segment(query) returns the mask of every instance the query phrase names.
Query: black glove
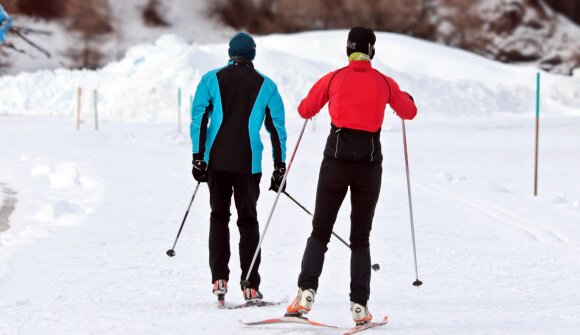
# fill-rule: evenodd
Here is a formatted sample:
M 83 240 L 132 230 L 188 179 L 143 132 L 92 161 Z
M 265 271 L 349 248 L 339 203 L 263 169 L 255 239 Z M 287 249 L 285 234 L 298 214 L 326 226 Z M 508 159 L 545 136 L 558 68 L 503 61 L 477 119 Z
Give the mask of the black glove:
M 193 154 L 192 166 L 192 174 L 195 180 L 199 182 L 207 182 L 208 180 L 207 163 L 203 160 L 203 156 L 198 154 Z
M 273 190 L 274 192 L 278 192 L 283 179 L 286 172 L 286 166 L 285 162 L 278 162 L 274 164 L 274 169 L 271 180 L 271 185 L 269 189 L 269 190 Z M 287 183 L 287 179 L 282 190 L 283 191 L 285 191 Z

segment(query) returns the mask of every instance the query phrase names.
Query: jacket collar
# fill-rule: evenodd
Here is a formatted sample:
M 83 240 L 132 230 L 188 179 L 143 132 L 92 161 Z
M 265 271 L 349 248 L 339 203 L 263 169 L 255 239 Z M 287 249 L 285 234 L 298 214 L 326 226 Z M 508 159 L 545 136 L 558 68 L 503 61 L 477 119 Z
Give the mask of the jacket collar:
M 240 65 L 247 66 L 253 68 L 254 68 L 253 62 L 249 59 L 244 57 L 237 56 L 232 56 L 228 62 L 228 65 Z
M 354 68 L 363 68 L 368 69 L 372 68 L 371 63 L 367 61 L 361 60 L 352 60 L 350 61 L 348 66 Z

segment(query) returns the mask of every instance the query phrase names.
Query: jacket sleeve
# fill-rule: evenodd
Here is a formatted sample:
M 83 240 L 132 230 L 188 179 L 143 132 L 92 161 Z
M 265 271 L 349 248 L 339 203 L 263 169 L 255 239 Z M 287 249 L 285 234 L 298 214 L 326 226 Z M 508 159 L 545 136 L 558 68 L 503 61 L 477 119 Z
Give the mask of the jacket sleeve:
M 402 119 L 408 120 L 412 120 L 416 116 L 417 112 L 417 108 L 411 95 L 406 92 L 400 90 L 399 85 L 391 78 L 387 76 L 387 81 L 389 84 L 391 92 L 390 105 L 398 116 Z
M 283 101 L 275 85 L 273 85 L 274 91 L 267 105 L 265 119 L 265 125 L 266 129 L 270 135 L 272 146 L 274 163 L 285 162 L 286 158 L 286 143 L 287 135 L 285 125 L 285 113 Z
M 191 117 L 190 134 L 192 142 L 192 150 L 193 154 L 197 154 L 202 159 L 205 152 L 205 145 L 208 121 L 210 117 L 213 106 L 211 93 L 207 82 L 209 77 L 204 76 L 198 85 L 191 107 Z
M 311 118 L 316 115 L 329 100 L 329 86 L 332 78 L 336 72 L 336 70 L 326 75 L 317 81 L 314 85 L 310 90 L 308 94 L 301 102 L 298 108 L 298 112 L 302 118 L 307 119 Z

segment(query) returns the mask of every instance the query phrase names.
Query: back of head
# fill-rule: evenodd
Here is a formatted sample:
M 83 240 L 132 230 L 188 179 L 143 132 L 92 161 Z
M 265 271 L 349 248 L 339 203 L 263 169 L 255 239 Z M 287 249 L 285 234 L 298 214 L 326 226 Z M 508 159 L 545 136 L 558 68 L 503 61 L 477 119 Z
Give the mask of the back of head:
M 349 31 L 346 50 L 349 57 L 355 52 L 359 52 L 368 55 L 372 60 L 375 52 L 374 45 L 376 41 L 376 37 L 374 33 L 371 29 L 363 27 L 354 27 Z
M 254 39 L 248 34 L 241 32 L 239 32 L 230 40 L 229 45 L 228 53 L 230 58 L 241 57 L 252 61 L 255 57 L 256 51 L 256 45 Z

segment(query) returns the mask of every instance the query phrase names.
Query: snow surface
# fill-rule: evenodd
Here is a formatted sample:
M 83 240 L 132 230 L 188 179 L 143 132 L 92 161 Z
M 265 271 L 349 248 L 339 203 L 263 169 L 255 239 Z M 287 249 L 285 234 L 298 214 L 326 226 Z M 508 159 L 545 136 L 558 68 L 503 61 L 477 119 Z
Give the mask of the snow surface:
M 283 314 L 284 307 L 217 311 L 211 289 L 207 244 L 209 211 L 207 187 L 202 185 L 176 249 L 178 256 L 169 259 L 164 253 L 172 244 L 195 185 L 190 173 L 191 146 L 188 134 L 176 131 L 177 87 L 183 87 L 185 97 L 192 93 L 203 72 L 226 63 L 226 44 L 189 44 L 176 36 L 165 36 L 153 44 L 133 47 L 124 59 L 97 72 L 56 70 L 0 78 L 0 181 L 19 193 L 10 228 L 0 236 L 0 334 L 340 334 L 337 330 L 293 326 L 241 327 L 237 320 L 256 320 Z M 399 81 L 420 105 L 417 119 L 407 123 L 421 288 L 412 287 L 414 276 L 400 121 L 388 112 L 382 134 L 384 155 L 382 191 L 371 238 L 372 257 L 382 268 L 372 276 L 370 308 L 377 319 L 388 313 L 392 323 L 372 333 L 409 334 L 576 334 L 580 328 L 580 187 L 580 79 L 543 74 L 539 197 L 532 197 L 535 69 L 496 63 L 467 53 L 397 35 L 378 34 L 376 66 Z M 294 109 L 317 77 L 347 62 L 344 52 L 345 31 L 258 37 L 257 68 L 278 83 L 287 107 L 288 147 L 292 150 L 303 122 Z M 301 256 L 310 228 L 310 218 L 286 198 L 281 197 L 264 244 L 261 290 L 271 301 L 295 294 Z M 348 297 L 348 249 L 334 239 L 330 242 L 320 289 L 310 318 L 345 328 L 351 326 Z M 307 129 L 289 177 L 288 191 L 312 211 L 318 171 L 330 121 L 325 111 Z M 81 83 L 85 91 L 99 88 L 100 131 L 93 131 L 90 99 L 85 99 L 81 131 L 74 129 L 75 89 Z M 262 227 L 276 196 L 266 188 L 271 169 L 268 140 L 264 131 L 264 174 L 258 211 Z M 233 210 L 230 302 L 243 301 L 236 284 L 240 272 L 236 246 L 238 237 Z M 349 232 L 349 204 L 345 201 L 334 231 L 346 239 Z M 183 117 L 185 131 L 189 117 Z
M 181 38 L 166 34 L 154 44 L 147 44 L 131 48 L 124 59 L 96 72 L 61 70 L 30 73 L 0 77 L 0 115 L 48 115 L 73 116 L 76 111 L 76 86 L 84 87 L 83 112 L 84 120 L 92 123 L 93 89 L 99 90 L 99 116 L 104 121 L 152 121 L 173 122 L 176 118 L 178 87 L 183 89 L 183 106 L 187 107 L 189 99 L 204 72 L 227 63 L 227 43 L 213 44 L 189 44 Z M 534 109 L 536 69 L 529 67 L 515 67 L 499 63 L 459 50 L 394 34 L 378 33 L 376 67 L 399 80 L 417 99 L 419 106 L 426 114 L 452 114 L 527 113 Z M 258 38 L 257 67 L 277 81 L 286 104 L 292 106 L 304 96 L 310 86 L 318 77 L 345 64 L 343 49 L 345 31 L 334 31 L 269 36 Z M 542 83 L 542 105 L 546 112 L 578 114 L 580 103 L 580 80 L 576 77 L 566 77 L 544 73 Z M 303 50 L 313 50 L 306 57 Z

